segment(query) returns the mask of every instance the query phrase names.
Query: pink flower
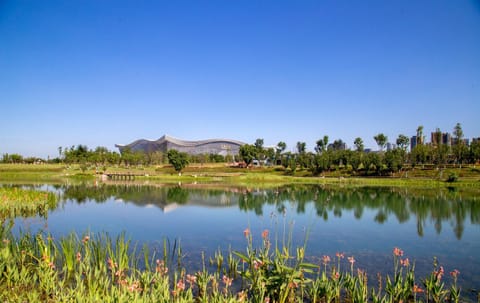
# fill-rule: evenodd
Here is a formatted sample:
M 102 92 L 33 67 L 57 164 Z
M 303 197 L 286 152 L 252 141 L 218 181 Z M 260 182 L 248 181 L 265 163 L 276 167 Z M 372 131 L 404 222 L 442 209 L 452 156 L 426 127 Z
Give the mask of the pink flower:
M 344 253 L 337 252 L 336 255 L 337 258 L 339 259 L 343 259 L 344 257 Z
M 243 231 L 244 236 L 247 238 L 250 234 L 250 230 L 251 229 L 247 228 Z
M 198 278 L 194 275 L 187 274 L 186 277 L 187 282 L 191 285 L 194 285 L 196 283 L 197 279 Z
M 395 247 L 393 251 L 393 254 L 398 257 L 399 256 L 403 256 L 403 252 L 400 248 L 396 247 Z
M 82 256 L 80 252 L 77 252 L 76 257 L 77 262 L 80 262 L 82 258 Z
M 322 261 L 324 265 L 327 265 L 331 260 L 329 256 L 325 255 L 322 257 Z
M 423 289 L 419 287 L 415 284 L 413 288 L 413 292 L 416 293 L 423 293 L 424 291 Z
M 185 290 L 185 284 L 183 280 L 181 278 L 177 283 L 176 285 L 178 290 L 182 291 Z
M 263 262 L 259 260 L 257 260 L 259 261 L 255 260 L 253 261 L 255 270 L 258 270 L 263 264 Z
M 332 271 L 332 277 L 334 280 L 338 280 L 340 276 L 339 272 L 335 271 L 334 274 Z
M 434 275 L 436 275 L 437 280 L 441 280 L 444 274 L 444 271 L 443 266 L 440 266 L 439 270 L 438 271 L 434 271 Z
M 450 271 L 450 275 L 454 278 L 457 278 L 460 273 L 457 269 L 455 269 L 451 272 Z
M 355 262 L 355 260 L 353 256 L 352 257 L 348 257 L 348 263 L 349 261 L 352 266 Z
M 226 287 L 231 286 L 233 279 L 228 277 L 224 275 L 222 279 L 222 280 Z
M 408 267 L 410 265 L 409 260 L 410 259 L 406 258 L 404 259 L 400 259 L 400 264 L 405 267 Z
M 262 237 L 265 241 L 267 239 L 269 235 L 269 231 L 268 230 L 264 230 L 262 233 Z
M 90 237 L 87 235 L 83 237 L 85 238 L 82 239 L 82 243 L 85 244 L 90 240 Z

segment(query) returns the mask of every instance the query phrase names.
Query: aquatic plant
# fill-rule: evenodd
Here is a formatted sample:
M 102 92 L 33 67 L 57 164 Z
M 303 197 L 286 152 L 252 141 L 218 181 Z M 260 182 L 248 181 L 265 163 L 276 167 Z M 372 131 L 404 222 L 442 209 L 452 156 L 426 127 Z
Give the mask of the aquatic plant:
M 450 271 L 453 281 L 449 288 L 442 278 L 445 271 L 435 260 L 433 273 L 424 279 L 416 279 L 415 266 L 399 247 L 393 249 L 393 274 L 385 277 L 378 276 L 378 286 L 374 287 L 369 283 L 367 272 L 356 266 L 359 262 L 352 256 L 345 257 L 344 253 L 337 253 L 335 257 L 324 255 L 318 264 L 306 261 L 305 246 L 293 248 L 288 241 L 281 245 L 271 242 L 269 230 L 261 231 L 261 244 L 255 248 L 253 244 L 254 233 L 248 228 L 243 232 L 247 242 L 246 252 L 231 252 L 226 256 L 219 250 L 210 259 L 213 268 L 209 269 L 202 254 L 202 269 L 192 273 L 182 266 L 180 245 L 175 244 L 172 249 L 165 240 L 163 254 L 151 253 L 146 245 L 139 251 L 123 234 L 113 239 L 105 234 L 94 234 L 86 233 L 81 236 L 73 234 L 57 240 L 44 234 L 13 236 L 8 225 L 2 224 L 0 228 L 0 301 L 5 302 L 218 302 L 359 302 L 461 302 L 460 289 L 457 285 L 458 270 Z M 424 288 L 418 286 L 421 280 Z
M 53 209 L 56 207 L 58 199 L 54 193 L 29 189 L 25 189 L 18 187 L 0 187 L 0 220 L 18 217 L 26 217 L 38 215 L 43 217 L 47 216 L 49 210 Z

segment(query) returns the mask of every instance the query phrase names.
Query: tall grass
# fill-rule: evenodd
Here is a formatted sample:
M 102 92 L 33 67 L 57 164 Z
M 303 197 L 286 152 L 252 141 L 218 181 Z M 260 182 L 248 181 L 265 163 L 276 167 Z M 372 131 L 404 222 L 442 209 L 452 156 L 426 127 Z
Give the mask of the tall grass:
M 20 188 L 18 187 L 0 187 L 0 220 L 10 218 L 21 217 L 36 216 L 34 215 L 46 216 L 49 209 L 54 209 L 57 204 L 57 198 L 54 193 Z
M 261 233 L 262 243 L 257 247 L 253 247 L 253 237 L 249 229 L 245 229 L 246 250 L 231 252 L 225 256 L 219 251 L 209 259 L 214 268 L 210 270 L 202 256 L 202 270 L 192 273 L 182 266 L 180 245 L 164 243 L 164 250 L 159 254 L 152 252 L 145 246 L 140 250 L 122 235 L 112 238 L 105 234 L 94 235 L 87 233 L 79 237 L 75 234 L 56 240 L 47 235 L 40 234 L 34 235 L 26 234 L 14 237 L 5 223 L 0 229 L 0 298 L 2 302 L 254 302 L 399 302 L 461 302 L 461 291 L 456 284 L 457 270 L 450 272 L 455 281 L 448 287 L 443 279 L 444 269 L 435 262 L 433 272 L 423 280 L 415 277 L 415 267 L 398 247 L 393 250 L 393 273 L 385 277 L 378 276 L 377 287 L 370 286 L 367 273 L 356 266 L 356 258 L 339 253 L 335 256 L 323 256 L 319 265 L 306 262 L 304 247 L 292 248 L 290 244 L 272 244 L 267 229 Z

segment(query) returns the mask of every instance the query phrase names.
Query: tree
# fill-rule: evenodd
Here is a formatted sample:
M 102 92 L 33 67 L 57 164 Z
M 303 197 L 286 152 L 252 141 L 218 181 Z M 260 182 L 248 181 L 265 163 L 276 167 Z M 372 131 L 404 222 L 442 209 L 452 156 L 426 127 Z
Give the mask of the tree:
M 281 141 L 277 144 L 276 150 L 278 151 L 276 152 L 280 154 L 284 152 L 287 146 L 285 142 Z
M 421 125 L 417 127 L 417 136 L 416 134 L 417 140 L 417 145 L 422 145 L 424 143 L 423 136 L 423 128 L 425 128 Z
M 364 149 L 364 144 L 363 140 L 359 137 L 358 137 L 354 140 L 354 144 L 355 146 L 357 151 L 362 152 Z
M 169 162 L 180 175 L 181 171 L 189 164 L 188 155 L 187 153 L 176 151 L 178 150 L 172 149 L 167 152 L 167 157 Z
M 454 128 L 454 132 L 453 133 L 455 138 L 456 144 L 459 144 L 460 142 L 463 138 L 463 132 L 460 122 L 459 124 L 458 122 Z
M 345 150 L 345 146 L 346 146 L 344 142 L 342 141 L 344 140 L 339 139 L 337 140 L 335 140 L 332 145 L 333 150 L 336 151 Z
M 300 154 L 304 154 L 306 151 L 306 143 L 304 142 L 300 142 L 299 140 L 296 145 L 298 153 Z
M 406 135 L 400 134 L 396 140 L 396 144 L 403 150 L 406 151 L 410 141 L 408 137 Z
M 470 163 L 478 163 L 476 162 L 480 161 L 480 140 L 474 140 L 470 145 L 470 155 L 469 159 Z
M 380 133 L 375 136 L 374 135 L 374 139 L 379 147 L 382 152 L 385 146 L 388 140 L 387 136 L 386 136 L 382 133 Z
M 255 158 L 257 154 L 257 150 L 255 146 L 254 145 L 246 144 L 244 145 L 242 145 L 239 150 L 239 154 L 241 158 L 245 163 L 247 166 L 248 167 L 252 162 Z
M 453 146 L 453 150 L 456 160 L 456 162 L 462 164 L 466 156 L 468 153 L 468 147 L 464 144 L 463 137 L 463 131 L 460 123 L 457 123 L 455 127 L 454 128 L 454 133 L 453 131 L 455 141 L 455 145 Z
M 326 134 L 323 138 L 316 141 L 316 145 L 315 150 L 317 153 L 321 153 L 325 151 L 326 151 L 328 144 L 329 137 Z
M 256 140 L 254 144 L 257 149 L 257 150 L 261 151 L 263 150 L 264 140 L 260 138 L 256 139 Z

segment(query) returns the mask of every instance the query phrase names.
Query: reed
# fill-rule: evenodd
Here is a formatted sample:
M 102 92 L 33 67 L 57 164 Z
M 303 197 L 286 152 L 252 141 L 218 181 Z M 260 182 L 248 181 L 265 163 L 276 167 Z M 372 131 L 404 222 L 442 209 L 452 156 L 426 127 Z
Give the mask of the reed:
M 43 217 L 47 216 L 49 210 L 56 208 L 58 198 L 54 193 L 29 189 L 24 189 L 17 187 L 0 187 L 0 220 L 18 217 L 26 217 L 38 215 Z
M 226 256 L 219 250 L 209 259 L 213 267 L 209 270 L 202 256 L 203 269 L 192 273 L 182 266 L 182 252 L 179 244 L 169 245 L 165 240 L 163 255 L 157 256 L 145 246 L 139 251 L 124 234 L 112 239 L 106 234 L 94 235 L 87 233 L 80 237 L 74 234 L 55 240 L 51 236 L 42 234 L 13 236 L 7 223 L 1 225 L 0 233 L 0 301 L 5 302 L 219 302 L 381 302 L 462 302 L 457 282 L 458 270 L 450 272 L 454 279 L 449 288 L 443 278 L 444 270 L 435 260 L 432 274 L 422 280 L 415 276 L 415 267 L 398 247 L 393 250 L 393 273 L 383 278 L 378 276 L 378 286 L 371 286 L 366 272 L 357 266 L 354 256 L 345 257 L 344 253 L 337 253 L 335 257 L 322 256 L 320 264 L 309 263 L 305 255 L 305 247 L 292 248 L 290 244 L 271 244 L 268 229 L 261 233 L 262 244 L 257 247 L 253 247 L 253 236 L 249 229 L 245 229 L 246 250 L 231 252 Z

